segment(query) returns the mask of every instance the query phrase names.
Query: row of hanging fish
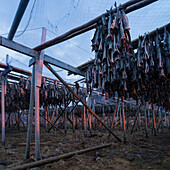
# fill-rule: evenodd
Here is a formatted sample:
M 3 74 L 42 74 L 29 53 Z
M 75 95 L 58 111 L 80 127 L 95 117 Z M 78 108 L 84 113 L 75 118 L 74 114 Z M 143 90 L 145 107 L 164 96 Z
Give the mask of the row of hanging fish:
M 134 50 L 132 45 L 131 40 L 129 24 L 128 19 L 123 9 L 117 7 L 117 13 L 115 14 L 111 12 L 113 10 L 108 11 L 108 15 L 103 15 L 101 20 L 98 24 L 92 40 L 92 49 L 95 53 L 95 59 L 93 64 L 89 66 L 86 72 L 86 76 L 87 89 L 91 92 L 95 88 L 98 90 L 102 90 L 103 94 L 110 97 L 114 97 L 116 91 L 119 97 L 123 96 L 126 97 L 132 97 L 137 100 L 141 99 L 161 105 L 169 109 L 170 87 L 169 79 L 170 77 L 170 38 L 169 31 L 170 26 L 165 27 L 163 32 L 156 31 L 154 35 L 145 34 L 144 36 L 139 36 L 138 42 L 138 46 L 137 50 Z
M 16 106 L 20 107 L 22 109 L 28 109 L 29 107 L 30 97 L 31 87 L 31 83 L 30 79 L 26 79 L 22 77 L 21 76 L 19 83 L 7 83 L 6 89 L 5 100 L 6 112 L 13 112 L 17 110 L 17 108 Z M 52 105 L 65 105 L 69 104 L 72 100 L 76 100 L 75 99 L 71 93 L 64 86 L 60 84 L 56 81 L 48 83 L 44 77 L 40 88 L 40 107 L 46 107 Z M 76 93 L 78 92 L 79 97 L 83 98 L 85 101 L 87 94 L 86 90 L 82 88 L 76 89 L 76 87 L 72 87 L 73 89 Z

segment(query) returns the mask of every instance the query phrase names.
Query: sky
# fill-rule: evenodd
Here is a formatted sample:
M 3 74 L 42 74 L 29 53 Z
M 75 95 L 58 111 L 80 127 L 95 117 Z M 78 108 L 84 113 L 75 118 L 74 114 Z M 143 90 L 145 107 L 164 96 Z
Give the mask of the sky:
M 49 40 L 66 32 L 73 28 L 81 25 L 100 15 L 105 12 L 113 6 L 114 2 L 113 0 L 30 0 L 29 4 L 27 8 L 20 24 L 18 30 L 13 40 L 26 46 L 33 48 L 41 43 L 42 27 L 45 27 L 47 30 L 47 36 L 46 40 Z M 170 0 L 160 0 L 148 6 L 133 12 L 127 15 L 129 19 L 130 25 L 130 29 L 132 40 L 145 33 L 156 29 L 170 22 Z M 94 54 L 91 50 L 91 40 L 93 36 L 95 29 L 88 32 L 78 36 L 60 44 L 58 44 L 45 50 L 45 53 L 57 59 L 67 63 L 74 66 L 77 66 L 86 62 L 94 58 Z M 0 24 L 1 22 L 0 31 L 0 35 L 6 37 L 7 37 L 9 31 L 18 6 L 20 0 L 0 0 Z M 31 71 L 32 69 L 28 65 L 30 57 L 12 51 L 2 47 L 0 47 L 0 62 L 5 63 L 6 54 L 9 54 L 9 64 L 27 70 Z M 68 72 L 56 67 L 54 69 L 68 82 L 73 82 L 82 77 L 72 75 L 67 77 L 67 73 Z M 44 66 L 43 71 L 43 75 L 54 78 L 54 77 Z M 117 4 L 122 4 L 126 2 L 126 0 L 116 0 Z

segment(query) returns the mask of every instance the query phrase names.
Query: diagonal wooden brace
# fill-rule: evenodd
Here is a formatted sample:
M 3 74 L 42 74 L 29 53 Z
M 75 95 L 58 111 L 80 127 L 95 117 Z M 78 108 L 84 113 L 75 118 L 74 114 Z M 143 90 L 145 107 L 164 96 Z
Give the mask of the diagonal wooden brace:
M 93 109 L 90 109 L 84 101 L 73 91 L 61 77 L 57 74 L 49 64 L 45 62 L 46 63 L 44 63 L 47 68 L 61 81 L 64 85 L 77 99 L 88 109 L 90 113 L 94 115 L 99 122 L 112 134 L 119 142 L 122 142 L 120 138 L 115 135 L 109 127 L 105 125 L 106 124 L 102 122 L 99 116 L 95 114 L 92 110 Z

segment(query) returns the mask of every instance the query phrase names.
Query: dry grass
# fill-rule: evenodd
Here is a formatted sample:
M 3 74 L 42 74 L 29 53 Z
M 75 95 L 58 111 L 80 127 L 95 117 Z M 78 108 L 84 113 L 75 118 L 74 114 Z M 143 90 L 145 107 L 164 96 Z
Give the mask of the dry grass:
M 57 162 L 43 166 L 42 169 L 62 169 L 76 170 L 105 169 L 146 169 L 170 169 L 170 134 L 168 129 L 163 133 L 159 133 L 158 136 L 149 135 L 149 139 L 146 139 L 141 131 L 135 132 L 131 136 L 127 132 L 127 144 L 119 144 L 112 136 L 108 137 L 108 133 L 104 130 L 93 131 L 94 136 L 85 138 L 82 130 L 78 130 L 74 133 L 70 130 L 64 138 L 58 131 L 52 131 L 49 133 L 45 132 L 43 127 L 41 130 L 41 142 L 48 142 L 48 144 L 44 146 L 43 144 L 41 147 L 41 156 L 46 158 L 59 154 L 67 153 L 73 151 L 107 143 L 112 142 L 113 144 L 111 147 L 95 151 L 80 155 L 76 155 L 73 157 L 65 160 L 61 160 Z M 26 131 L 22 130 L 19 131 L 15 129 L 7 129 L 6 134 L 6 145 L 4 149 L 1 145 L 0 148 L 0 164 L 2 160 L 6 165 L 0 165 L 0 169 L 12 167 L 25 163 L 25 146 L 19 146 L 20 143 L 26 142 Z M 34 161 L 34 146 L 31 146 L 31 156 L 29 162 Z M 115 132 L 119 137 L 123 138 L 123 133 L 119 130 L 115 130 Z M 34 134 L 32 140 L 34 143 Z

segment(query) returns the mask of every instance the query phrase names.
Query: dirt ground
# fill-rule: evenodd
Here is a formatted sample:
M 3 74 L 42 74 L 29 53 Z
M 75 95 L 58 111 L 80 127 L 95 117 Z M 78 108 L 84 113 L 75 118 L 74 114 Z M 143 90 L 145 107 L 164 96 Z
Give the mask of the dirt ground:
M 155 136 L 149 132 L 149 138 L 145 138 L 144 131 L 135 131 L 131 136 L 127 130 L 127 143 L 125 144 L 117 142 L 115 138 L 112 136 L 109 137 L 108 133 L 104 129 L 93 131 L 93 136 L 85 137 L 83 130 L 78 130 L 74 133 L 70 129 L 66 136 L 62 136 L 58 131 L 45 132 L 44 128 L 41 128 L 41 143 L 45 143 L 45 145 L 41 145 L 41 159 L 47 158 L 60 155 L 70 152 L 107 143 L 114 143 L 111 147 L 74 156 L 70 158 L 40 167 L 42 169 L 52 169 L 63 170 L 67 169 L 71 170 L 90 169 L 122 169 L 120 170 L 129 169 L 163 169 L 165 170 L 170 169 L 170 130 L 165 128 L 164 132 L 160 132 Z M 11 128 L 6 130 L 6 144 L 5 148 L 0 145 L 0 169 L 5 169 L 26 163 L 25 158 L 25 151 L 26 147 L 20 144 L 26 142 L 26 130 L 22 129 L 18 130 L 15 128 Z M 34 146 L 31 146 L 31 158 L 26 162 L 34 162 Z M 113 131 L 123 140 L 123 135 L 122 130 L 118 129 Z M 34 142 L 34 134 L 31 141 Z

